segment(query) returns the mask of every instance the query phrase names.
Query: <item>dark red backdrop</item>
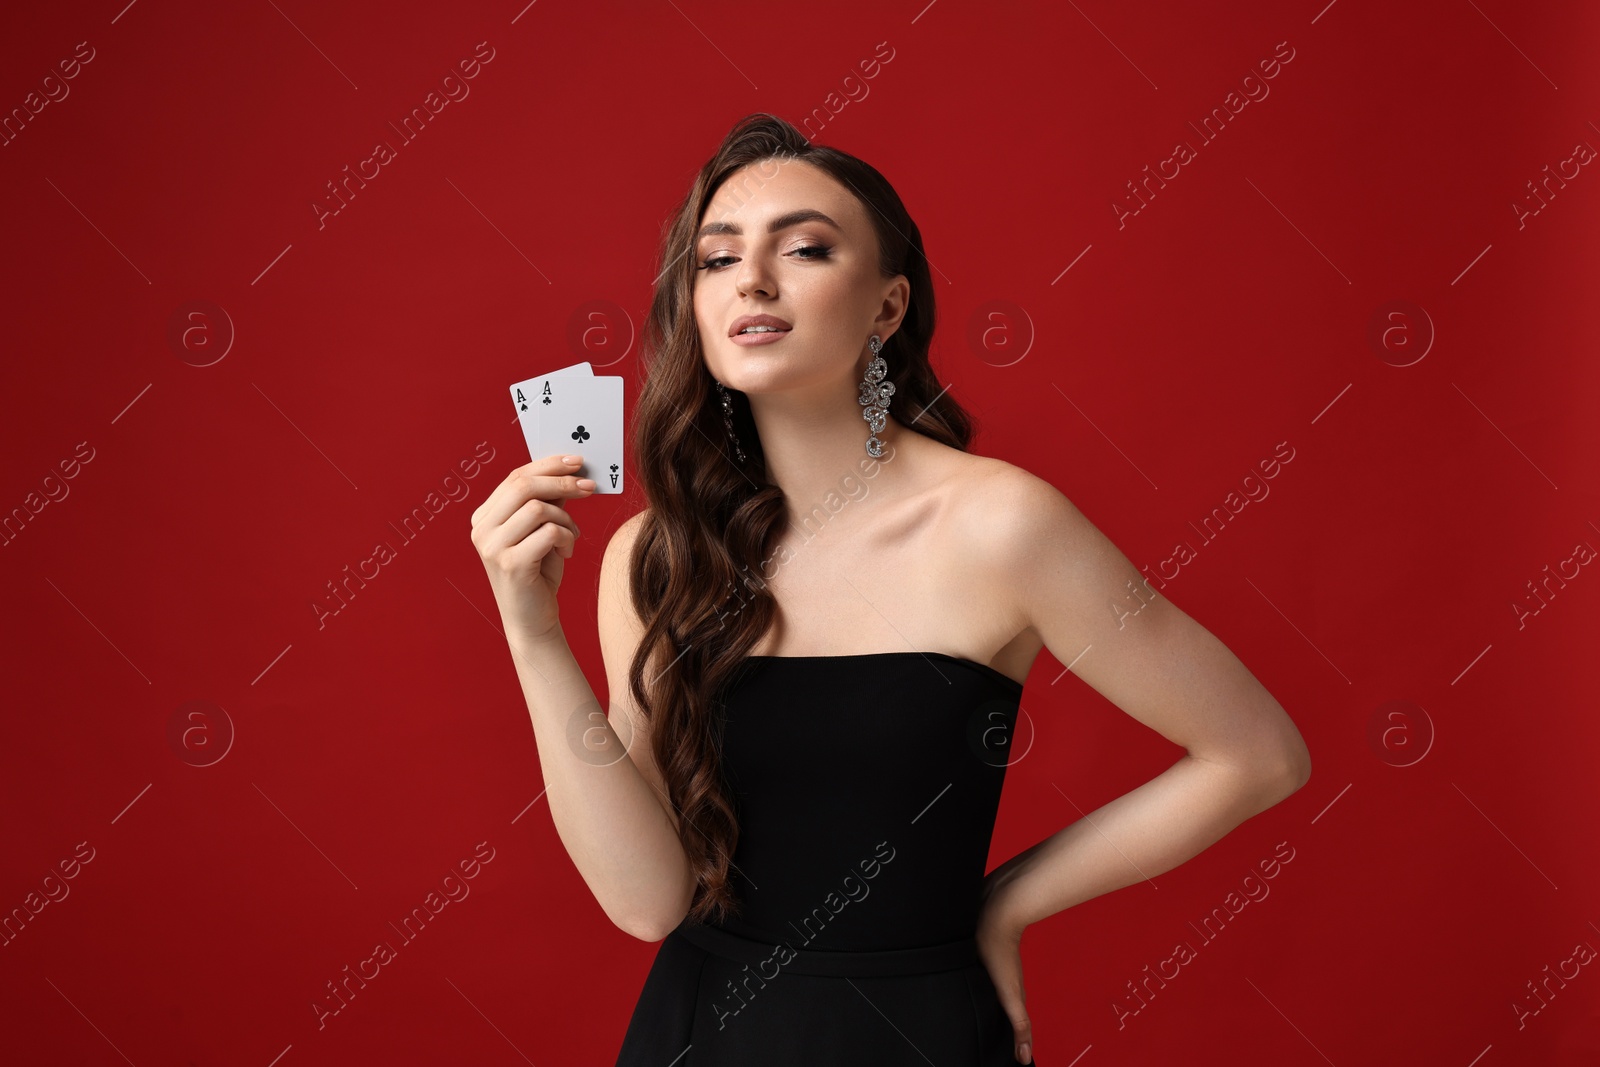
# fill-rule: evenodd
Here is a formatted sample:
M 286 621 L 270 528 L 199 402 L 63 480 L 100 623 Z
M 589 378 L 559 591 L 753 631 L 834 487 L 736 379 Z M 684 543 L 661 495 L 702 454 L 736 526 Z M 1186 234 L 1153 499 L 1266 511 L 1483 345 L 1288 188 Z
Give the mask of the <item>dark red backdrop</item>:
M 0 969 L 6 1063 L 610 1063 L 654 950 L 608 923 L 562 849 L 542 798 L 533 735 L 468 527 L 471 510 L 527 454 L 507 400 L 507 383 L 584 358 L 639 387 L 638 345 L 659 223 L 732 121 L 768 109 L 878 166 L 897 185 L 926 237 L 943 315 L 934 364 L 984 428 L 976 447 L 1047 477 L 1242 658 L 1296 719 L 1314 754 L 1311 783 L 1189 864 L 1033 926 L 1022 948 L 1043 1063 L 1521 1064 L 1598 1062 L 1600 920 L 1592 651 L 1600 601 L 1594 354 L 1599 122 L 1593 5 L 1512 3 L 1135 5 L 815 4 L 487 5 L 113 3 L 8 10 L 0 42 L 6 375 L 0 583 L 7 607 Z M 1034 745 L 1011 770 L 991 862 L 997 863 L 1164 769 L 1180 753 L 1042 656 L 1023 700 Z M 603 544 L 639 499 L 575 504 L 585 535 L 562 590 L 565 626 L 602 697 L 593 594 Z M 396 956 L 341 1007 L 327 990 L 387 940 Z M 382 542 L 393 556 L 343 604 L 328 591 Z M 327 192 L 382 141 L 393 153 L 341 202 Z M 439 112 L 408 142 L 394 127 L 430 102 Z M 1194 957 L 1134 997 L 1182 941 Z M 395 927 L 432 901 L 439 913 L 409 941 Z M 1220 907 L 1230 920 L 1208 939 L 1200 920 Z M 1245 876 L 1287 854 L 1269 882 Z

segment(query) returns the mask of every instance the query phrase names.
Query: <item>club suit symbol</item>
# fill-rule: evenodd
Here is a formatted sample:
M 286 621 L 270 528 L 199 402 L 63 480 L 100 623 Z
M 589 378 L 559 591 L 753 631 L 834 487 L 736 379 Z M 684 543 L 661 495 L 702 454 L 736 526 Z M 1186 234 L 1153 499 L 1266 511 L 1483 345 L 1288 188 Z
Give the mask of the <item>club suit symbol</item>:
M 575 441 L 582 443 L 590 439 L 592 435 L 580 424 L 575 431 L 571 434 L 571 438 Z

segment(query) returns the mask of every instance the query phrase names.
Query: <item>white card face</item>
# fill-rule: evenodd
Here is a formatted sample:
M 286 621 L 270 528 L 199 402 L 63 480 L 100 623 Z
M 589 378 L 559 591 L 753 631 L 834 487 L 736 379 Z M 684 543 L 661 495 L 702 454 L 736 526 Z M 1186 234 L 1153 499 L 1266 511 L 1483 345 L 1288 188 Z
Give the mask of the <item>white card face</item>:
M 510 386 L 513 403 L 520 417 L 526 414 L 532 407 L 531 395 L 537 382 L 546 379 L 554 379 L 569 375 L 579 375 L 592 376 L 592 365 L 586 361 L 550 373 L 537 378 L 531 378 Z
M 530 397 L 533 414 L 537 414 L 539 430 L 534 458 L 563 454 L 578 454 L 584 457 L 579 476 L 595 479 L 597 494 L 620 494 L 624 488 L 624 448 L 623 379 L 619 376 L 599 377 L 576 375 L 535 379 L 535 391 Z
M 550 453 L 540 452 L 539 435 L 539 419 L 535 402 L 541 383 L 571 376 L 593 377 L 591 363 L 583 362 L 537 377 L 510 385 L 511 396 L 531 459 L 538 460 Z

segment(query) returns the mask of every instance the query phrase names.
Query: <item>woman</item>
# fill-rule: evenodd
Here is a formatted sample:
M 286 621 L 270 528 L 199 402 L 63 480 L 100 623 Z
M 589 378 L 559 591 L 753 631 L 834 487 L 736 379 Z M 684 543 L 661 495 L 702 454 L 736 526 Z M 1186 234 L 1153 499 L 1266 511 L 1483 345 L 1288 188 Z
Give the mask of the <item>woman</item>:
M 554 597 L 579 532 L 563 503 L 594 491 L 571 457 L 547 456 L 513 472 L 473 514 L 473 537 L 493 587 L 533 721 L 550 810 L 564 845 L 607 915 L 624 931 L 661 944 L 617 1058 L 618 1065 L 1033 1063 L 1019 943 L 1027 926 L 1077 903 L 1173 868 L 1298 788 L 1310 773 L 1305 744 L 1282 708 L 1217 639 L 1142 581 L 1132 564 L 1055 488 L 1015 466 L 968 453 L 970 422 L 929 367 L 935 297 L 918 229 L 884 177 L 854 156 L 811 144 L 783 120 L 757 113 L 735 125 L 667 227 L 645 338 L 650 362 L 633 423 L 633 457 L 650 506 L 623 524 L 601 561 L 599 626 L 611 703 L 609 722 L 564 638 Z M 1166 772 L 983 875 L 1023 679 L 1044 647 L 1109 700 L 1188 751 Z

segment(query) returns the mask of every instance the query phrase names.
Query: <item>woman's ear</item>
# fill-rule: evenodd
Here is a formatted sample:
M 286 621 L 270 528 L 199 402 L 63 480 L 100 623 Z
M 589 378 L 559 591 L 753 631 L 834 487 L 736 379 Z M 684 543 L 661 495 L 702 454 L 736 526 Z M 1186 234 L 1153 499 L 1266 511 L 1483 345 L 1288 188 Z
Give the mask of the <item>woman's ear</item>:
M 890 338 L 898 328 L 908 309 L 910 292 L 910 281 L 903 275 L 897 275 L 886 282 L 879 313 L 873 324 L 873 331 L 887 344 Z

